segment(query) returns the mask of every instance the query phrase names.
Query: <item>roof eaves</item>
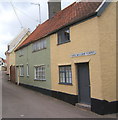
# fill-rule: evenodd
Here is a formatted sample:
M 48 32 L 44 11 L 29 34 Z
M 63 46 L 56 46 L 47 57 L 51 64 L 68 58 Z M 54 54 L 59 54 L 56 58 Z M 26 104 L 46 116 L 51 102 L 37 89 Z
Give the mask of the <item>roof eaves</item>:
M 104 11 L 108 5 L 109 5 L 112 0 L 103 0 L 103 1 L 96 11 L 97 12 L 97 16 L 101 16 L 101 15 Z
M 16 49 L 15 52 L 31 44 L 32 42 L 33 41 L 29 42 L 26 44 Z
M 50 32 L 47 36 L 48 36 L 55 33 L 60 30 L 66 27 L 72 26 L 73 25 L 78 24 L 92 18 L 98 15 L 97 14 L 95 11 L 94 13 L 90 14 L 87 16 L 80 19 L 77 19 L 72 22 L 69 23 L 63 26 L 58 29 L 57 29 L 54 31 Z M 46 37 L 46 36 L 45 35 L 45 37 Z
M 48 36 L 53 34 L 62 29 L 66 27 L 74 25 L 85 21 L 98 15 L 97 14 L 95 11 L 94 13 L 90 14 L 87 16 L 80 19 L 77 19 L 72 22 L 69 23 L 61 27 L 60 28 L 53 31 L 38 39 L 34 41 L 32 41 L 22 46 L 15 50 L 15 52 L 31 44 L 32 43 L 33 43 Z

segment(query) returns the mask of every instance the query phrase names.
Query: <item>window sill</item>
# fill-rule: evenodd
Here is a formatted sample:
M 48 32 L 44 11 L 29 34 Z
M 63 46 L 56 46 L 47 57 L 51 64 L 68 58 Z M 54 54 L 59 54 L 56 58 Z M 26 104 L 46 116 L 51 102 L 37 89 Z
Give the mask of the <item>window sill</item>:
M 24 77 L 24 75 L 21 76 L 20 74 L 20 77 Z
M 70 83 L 59 83 L 57 84 L 64 85 L 71 85 L 72 86 L 74 84 Z
M 43 49 L 32 51 L 32 53 L 44 50 L 44 49 L 48 49 L 47 48 L 43 48 Z
M 71 42 L 72 41 L 66 41 L 62 43 L 58 43 L 57 46 L 60 45 Z
M 34 79 L 34 81 L 47 81 L 45 80 L 44 80 Z

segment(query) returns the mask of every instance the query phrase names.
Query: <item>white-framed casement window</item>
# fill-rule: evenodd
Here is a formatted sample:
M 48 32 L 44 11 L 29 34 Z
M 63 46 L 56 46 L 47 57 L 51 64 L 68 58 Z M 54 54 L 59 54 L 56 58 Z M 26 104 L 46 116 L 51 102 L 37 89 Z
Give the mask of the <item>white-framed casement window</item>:
M 38 80 L 45 81 L 46 80 L 45 71 L 45 65 L 40 65 L 42 66 L 34 66 L 34 80 Z
M 27 77 L 29 77 L 29 64 L 27 64 Z
M 24 76 L 24 65 L 21 65 L 19 66 L 20 70 L 20 75 L 21 77 Z
M 33 42 L 32 48 L 33 53 L 34 52 L 39 50 L 46 49 L 46 40 L 40 40 L 38 41 L 34 43 Z

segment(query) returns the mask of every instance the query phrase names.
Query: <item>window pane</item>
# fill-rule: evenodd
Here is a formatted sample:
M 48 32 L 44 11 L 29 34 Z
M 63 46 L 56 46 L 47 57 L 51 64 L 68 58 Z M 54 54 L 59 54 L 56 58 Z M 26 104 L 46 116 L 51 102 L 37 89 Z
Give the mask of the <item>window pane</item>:
M 27 63 L 27 76 L 29 76 L 29 65 Z
M 65 83 L 65 75 L 66 74 L 62 73 L 62 82 Z
M 70 41 L 70 32 L 69 28 L 65 28 L 67 29 L 62 29 L 62 30 L 58 32 L 58 44 L 60 44 Z
M 62 42 L 62 33 L 58 33 L 58 44 L 61 44 Z
M 38 40 L 37 45 L 37 50 L 40 50 L 40 42 Z
M 33 43 L 32 47 L 32 51 L 36 51 L 46 48 L 46 40 L 40 40 L 38 41 L 34 43 Z
M 32 46 L 32 50 L 34 51 L 35 50 L 34 43 Z
M 24 76 L 24 66 L 20 66 L 20 76 Z
M 66 69 L 66 82 L 69 83 L 69 78 L 68 67 Z
M 65 36 L 65 40 L 68 41 L 70 40 L 70 30 L 69 29 L 65 30 L 65 34 L 64 32 Z
M 60 83 L 72 83 L 72 79 L 71 66 L 62 66 L 60 67 L 59 68 L 59 77 Z
M 72 83 L 72 74 L 71 67 L 69 67 L 69 72 L 68 70 L 69 74 L 69 83 Z
M 44 48 L 46 48 L 46 40 L 44 40 Z
M 42 49 L 42 40 L 40 40 L 40 49 Z
M 35 67 L 36 73 L 35 72 L 36 76 L 36 79 L 39 80 L 45 80 L 45 66 L 37 66 L 39 67 Z

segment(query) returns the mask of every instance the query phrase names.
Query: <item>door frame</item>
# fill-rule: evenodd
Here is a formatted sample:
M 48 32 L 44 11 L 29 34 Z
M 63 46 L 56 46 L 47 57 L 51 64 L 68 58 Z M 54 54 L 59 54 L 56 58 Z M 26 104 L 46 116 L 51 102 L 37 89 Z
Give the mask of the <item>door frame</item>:
M 89 81 L 90 93 L 89 92 L 90 96 L 90 107 L 91 105 L 91 88 L 90 84 L 91 86 L 90 81 L 90 71 L 89 62 L 81 62 L 79 63 L 75 63 L 76 67 L 76 71 L 77 85 L 77 91 L 78 95 L 77 93 L 78 97 L 78 103 L 80 103 L 81 105 L 80 98 L 81 98 L 80 94 L 80 90 L 79 87 L 80 89 L 79 79 L 78 66 L 80 64 L 86 64 L 87 63 L 88 64 L 89 76 Z

